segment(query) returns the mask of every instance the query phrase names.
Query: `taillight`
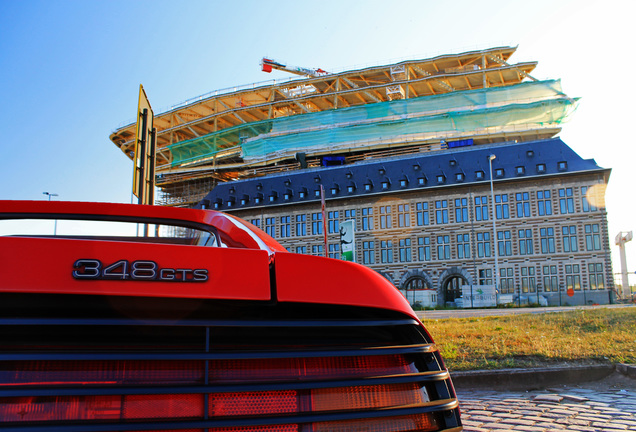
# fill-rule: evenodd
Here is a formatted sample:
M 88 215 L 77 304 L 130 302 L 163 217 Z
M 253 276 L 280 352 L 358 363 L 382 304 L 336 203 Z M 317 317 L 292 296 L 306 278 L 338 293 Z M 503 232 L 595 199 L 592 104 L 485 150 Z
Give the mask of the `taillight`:
M 373 419 L 367 419 L 365 413 L 402 407 L 420 406 L 430 400 L 424 385 L 418 382 L 383 383 L 393 377 L 402 377 L 419 372 L 408 356 L 391 354 L 371 356 L 243 359 L 196 361 L 51 361 L 5 362 L 1 371 L 0 394 L 4 395 L 17 385 L 27 388 L 36 396 L 0 397 L 0 419 L 3 423 L 96 421 L 100 420 L 201 421 L 213 419 L 259 418 L 266 416 L 280 419 L 264 423 L 294 421 L 288 424 L 262 424 L 255 428 L 243 426 L 209 427 L 210 432 L 241 432 L 262 431 L 281 432 L 370 430 L 379 432 L 402 431 L 433 431 L 439 429 L 433 413 Z M 312 426 L 309 430 L 302 426 L 309 415 L 335 414 L 334 421 L 311 421 Z M 173 390 L 179 386 L 186 386 L 191 392 L 181 393 Z M 141 388 L 151 389 L 158 394 L 145 394 Z M 117 388 L 115 396 L 109 388 Z M 237 387 L 235 391 L 224 390 Z M 365 384 L 369 380 L 378 382 Z

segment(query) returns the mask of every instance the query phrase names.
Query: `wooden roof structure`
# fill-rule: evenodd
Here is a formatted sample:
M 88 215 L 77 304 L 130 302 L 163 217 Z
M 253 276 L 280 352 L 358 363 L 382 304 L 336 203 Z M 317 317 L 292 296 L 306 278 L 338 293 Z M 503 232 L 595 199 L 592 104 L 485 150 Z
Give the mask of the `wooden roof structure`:
M 157 174 L 164 174 L 202 171 L 206 162 L 193 167 L 176 168 L 171 166 L 173 158 L 169 146 L 225 129 L 258 121 L 334 109 L 371 104 L 393 100 L 435 95 L 465 90 L 514 85 L 528 78 L 534 80 L 530 75 L 538 62 L 507 63 L 517 47 L 498 47 L 456 54 L 443 55 L 423 60 L 409 60 L 393 64 L 329 74 L 317 77 L 295 79 L 279 83 L 273 83 L 260 86 L 246 86 L 226 91 L 213 92 L 155 116 L 154 124 L 157 129 Z M 109 137 L 129 158 L 134 148 L 135 123 L 117 129 Z M 234 171 L 241 161 L 234 142 L 227 142 L 228 162 Z M 224 169 L 222 164 L 214 167 L 215 171 Z M 534 133 L 529 139 L 539 137 Z M 548 133 L 553 136 L 559 130 Z

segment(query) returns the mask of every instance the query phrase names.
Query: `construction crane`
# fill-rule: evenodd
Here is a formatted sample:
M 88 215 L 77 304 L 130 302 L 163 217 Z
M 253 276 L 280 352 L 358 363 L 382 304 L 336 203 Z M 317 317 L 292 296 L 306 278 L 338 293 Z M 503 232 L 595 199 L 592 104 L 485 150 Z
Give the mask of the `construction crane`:
M 269 59 L 264 57 L 261 61 L 261 70 L 264 72 L 271 73 L 273 69 L 281 70 L 292 73 L 298 75 L 312 77 L 318 77 L 329 73 L 319 68 L 316 69 L 312 69 L 295 66 L 287 65 L 272 59 Z

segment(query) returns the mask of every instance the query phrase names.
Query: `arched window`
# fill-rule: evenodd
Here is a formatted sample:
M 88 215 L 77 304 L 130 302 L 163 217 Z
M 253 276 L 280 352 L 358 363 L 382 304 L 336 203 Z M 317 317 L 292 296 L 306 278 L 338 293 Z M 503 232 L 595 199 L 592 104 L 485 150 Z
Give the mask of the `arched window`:
M 407 291 L 418 290 L 431 289 L 427 282 L 423 277 L 419 276 L 413 276 L 407 280 L 404 285 L 404 289 Z

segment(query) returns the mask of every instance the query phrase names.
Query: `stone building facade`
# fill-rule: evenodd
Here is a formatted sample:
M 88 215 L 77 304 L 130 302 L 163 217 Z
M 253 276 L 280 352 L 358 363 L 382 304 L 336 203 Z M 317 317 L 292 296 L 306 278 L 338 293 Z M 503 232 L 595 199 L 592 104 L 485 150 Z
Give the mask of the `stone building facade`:
M 286 173 L 220 184 L 207 195 L 200 205 L 229 212 L 261 228 L 293 253 L 325 255 L 320 190 L 322 185 L 326 198 L 327 256 L 340 259 L 340 224 L 346 220 L 355 220 L 355 262 L 373 268 L 395 284 L 411 303 L 456 305 L 462 296 L 462 286 L 471 286 L 477 293 L 481 286 L 493 285 L 496 271 L 498 294 L 519 303 L 577 304 L 608 303 L 612 301 L 613 281 L 607 220 L 603 198 L 610 171 L 600 167 L 592 160 L 584 160 L 558 138 L 524 143 L 513 142 L 473 146 L 342 165 L 293 171 Z M 492 195 L 489 158 L 492 154 Z

